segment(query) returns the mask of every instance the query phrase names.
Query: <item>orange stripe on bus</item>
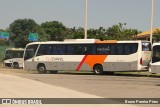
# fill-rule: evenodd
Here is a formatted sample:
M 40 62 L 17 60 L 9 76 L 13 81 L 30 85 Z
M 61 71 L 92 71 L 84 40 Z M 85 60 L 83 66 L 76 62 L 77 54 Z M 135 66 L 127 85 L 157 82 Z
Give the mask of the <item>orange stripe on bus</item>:
M 76 69 L 76 71 L 79 71 L 82 65 L 87 57 L 87 56 L 86 54 Z
M 92 69 L 95 64 L 103 64 L 108 55 L 85 55 L 81 62 L 79 64 L 77 68 L 76 67 L 76 71 L 79 71 L 83 65 L 83 63 L 85 63 Z M 107 43 L 105 44 L 110 43 L 116 43 L 119 41 L 115 40 L 106 40 L 102 41 L 98 40 L 97 41 L 96 40 L 94 44 L 98 44 L 105 43 L 103 44 Z
M 96 64 L 103 64 L 108 55 L 88 55 L 84 62 L 91 68 L 94 68 L 92 67 Z

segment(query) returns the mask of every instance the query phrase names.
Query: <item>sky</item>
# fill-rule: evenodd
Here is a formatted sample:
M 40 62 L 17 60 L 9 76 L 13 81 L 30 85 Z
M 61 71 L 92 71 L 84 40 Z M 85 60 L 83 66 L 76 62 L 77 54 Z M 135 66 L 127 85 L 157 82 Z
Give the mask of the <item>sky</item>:
M 0 0 L 0 29 L 4 29 L 8 28 L 11 23 L 18 19 L 30 18 L 34 20 L 39 24 L 40 24 L 47 21 L 58 21 L 62 22 L 65 26 L 70 28 L 75 27 L 84 27 L 84 20 L 85 8 L 84 10 L 85 4 L 85 0 Z M 137 29 L 141 31 L 146 31 L 150 29 L 151 4 L 151 0 L 88 0 L 88 28 L 98 28 L 101 26 L 105 28 L 107 28 L 119 23 L 125 23 L 128 25 L 125 27 L 130 28 Z M 160 7 L 160 0 L 153 0 L 155 1 L 154 12 L 154 28 L 159 27 L 160 27 L 160 11 L 159 13 Z

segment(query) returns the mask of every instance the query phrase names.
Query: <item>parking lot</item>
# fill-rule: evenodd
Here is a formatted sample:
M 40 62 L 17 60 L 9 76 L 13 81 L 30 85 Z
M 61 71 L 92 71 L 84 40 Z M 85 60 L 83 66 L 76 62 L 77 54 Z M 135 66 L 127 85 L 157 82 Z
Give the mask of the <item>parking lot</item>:
M 159 98 L 160 94 L 159 89 L 160 91 L 160 78 L 158 77 L 136 76 L 138 75 L 133 76 L 119 75 L 102 75 L 100 76 L 96 75 L 91 74 L 93 73 L 84 72 L 86 73 L 64 72 L 60 72 L 57 74 L 39 74 L 35 71 L 25 71 L 21 69 L 11 69 L 1 68 L 0 71 L 2 73 L 19 76 L 25 78 L 31 79 L 37 81 L 38 81 L 49 84 L 55 86 L 65 87 L 66 88 L 82 92 L 98 96 L 108 98 Z

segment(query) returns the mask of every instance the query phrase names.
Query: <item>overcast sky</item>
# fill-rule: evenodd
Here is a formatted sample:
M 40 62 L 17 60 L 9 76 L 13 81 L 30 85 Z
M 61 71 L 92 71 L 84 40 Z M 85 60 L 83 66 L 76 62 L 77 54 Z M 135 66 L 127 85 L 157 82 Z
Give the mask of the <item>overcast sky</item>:
M 50 21 L 59 21 L 63 23 L 66 27 L 84 27 L 84 0 L 0 0 L 0 29 L 4 29 L 8 27 L 14 20 L 18 19 L 29 18 L 34 19 L 39 25 L 43 22 Z M 127 27 L 130 28 L 134 28 L 143 31 L 149 30 L 150 28 L 150 24 L 151 4 L 151 0 L 88 0 L 89 7 L 88 11 L 89 11 L 88 23 L 88 27 L 91 28 L 98 28 L 101 26 L 107 28 L 115 24 L 122 23 L 127 23 Z M 154 27 L 160 27 L 160 0 L 155 0 L 155 4 L 154 23 Z

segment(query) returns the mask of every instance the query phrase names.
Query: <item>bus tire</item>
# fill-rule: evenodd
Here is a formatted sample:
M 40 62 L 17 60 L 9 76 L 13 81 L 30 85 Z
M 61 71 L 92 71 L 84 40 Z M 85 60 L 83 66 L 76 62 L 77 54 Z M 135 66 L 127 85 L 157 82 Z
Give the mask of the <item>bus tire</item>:
M 48 71 L 52 74 L 57 74 L 58 72 L 58 70 L 53 70 L 55 71 Z
M 99 64 L 95 65 L 93 68 L 94 74 L 98 75 L 102 75 L 103 73 L 103 66 Z
M 13 68 L 16 69 L 20 68 L 19 67 L 19 66 L 18 62 L 14 62 L 13 64 Z
M 47 73 L 46 68 L 44 64 L 39 64 L 37 67 L 37 72 L 38 70 L 39 74 L 43 74 Z

